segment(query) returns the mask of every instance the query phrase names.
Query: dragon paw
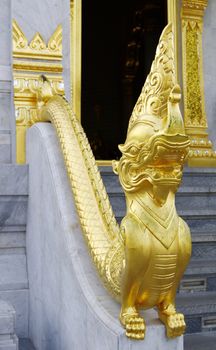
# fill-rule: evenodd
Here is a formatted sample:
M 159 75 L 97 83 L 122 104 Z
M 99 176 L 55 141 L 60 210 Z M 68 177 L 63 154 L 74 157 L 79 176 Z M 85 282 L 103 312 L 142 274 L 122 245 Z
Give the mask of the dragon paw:
M 166 328 L 167 335 L 169 338 L 173 338 L 181 335 L 184 333 L 186 326 L 184 319 L 184 315 L 180 313 L 177 313 L 169 315 L 160 314 L 160 318 L 163 323 L 165 324 Z
M 126 336 L 130 338 L 140 340 L 140 339 L 144 339 L 145 333 L 145 323 L 143 318 L 139 316 L 140 315 L 136 312 L 132 314 L 121 314 L 120 318 L 121 322 L 125 328 L 126 330 Z

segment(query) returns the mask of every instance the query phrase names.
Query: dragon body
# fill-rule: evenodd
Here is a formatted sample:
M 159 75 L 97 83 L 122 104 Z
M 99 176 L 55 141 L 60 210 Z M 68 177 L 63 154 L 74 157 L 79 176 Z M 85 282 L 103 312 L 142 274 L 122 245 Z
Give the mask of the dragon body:
M 175 206 L 175 194 L 181 180 L 183 165 L 189 149 L 189 142 L 185 132 L 179 107 L 180 89 L 176 82 L 174 66 L 173 33 L 172 27 L 170 23 L 162 33 L 151 69 L 132 114 L 125 143 L 119 146 L 122 153 L 121 159 L 113 164 L 114 171 L 119 174 L 120 181 L 125 193 L 127 210 L 120 227 L 117 223 L 93 155 L 84 131 L 66 100 L 59 96 L 53 95 L 49 82 L 43 77 L 40 85 L 39 96 L 39 115 L 37 121 L 51 121 L 55 126 L 60 143 L 83 232 L 89 251 L 100 276 L 109 292 L 121 303 L 120 321 L 126 329 L 126 336 L 141 340 L 145 334 L 145 323 L 139 313 L 140 309 L 157 307 L 159 316 L 166 327 L 168 337 L 180 336 L 185 330 L 184 316 L 176 312 L 175 305 L 176 290 L 190 257 L 191 251 L 190 233 L 187 225 L 177 214 Z

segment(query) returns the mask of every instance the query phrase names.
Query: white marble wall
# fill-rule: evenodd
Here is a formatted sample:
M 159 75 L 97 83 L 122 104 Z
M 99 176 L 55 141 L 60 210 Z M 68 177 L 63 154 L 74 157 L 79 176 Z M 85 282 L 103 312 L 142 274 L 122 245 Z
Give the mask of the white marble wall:
M 45 41 L 47 42 L 59 24 L 62 24 L 63 28 L 63 53 L 64 61 L 63 59 L 65 89 L 67 98 L 71 97 L 70 96 L 70 0 L 43 0 L 39 1 L 21 0 L 12 0 L 12 18 L 15 19 L 30 42 L 33 37 L 37 31 L 41 34 Z
M 169 341 L 165 336 L 165 328 L 157 318 L 155 311 L 149 311 L 145 313 L 147 328 L 145 341 L 132 341 L 126 338 L 125 333 L 118 320 L 120 305 L 113 301 L 102 286 L 97 276 L 83 239 L 78 217 L 75 210 L 74 203 L 55 132 L 51 124 L 45 124 L 39 123 L 29 129 L 27 137 L 27 157 L 29 164 L 29 196 L 27 230 L 27 256 L 30 293 L 29 302 L 30 313 L 29 318 L 29 330 L 30 336 L 37 350 L 70 350 L 74 349 L 85 350 L 142 350 L 183 350 L 183 337 Z
M 0 163 L 8 163 L 12 161 L 11 143 L 12 135 L 14 135 L 15 125 L 14 119 L 12 117 L 11 90 L 11 25 L 11 0 L 1 0 L 0 23 Z M 13 146 L 15 143 L 13 141 Z
M 205 13 L 204 19 L 203 42 L 203 51 L 204 73 L 205 97 L 206 115 L 207 113 L 208 124 L 209 128 L 208 129 L 210 138 L 214 143 L 214 149 L 216 149 L 216 90 L 215 86 L 216 78 L 216 25 L 216 0 L 208 0 L 208 6 Z

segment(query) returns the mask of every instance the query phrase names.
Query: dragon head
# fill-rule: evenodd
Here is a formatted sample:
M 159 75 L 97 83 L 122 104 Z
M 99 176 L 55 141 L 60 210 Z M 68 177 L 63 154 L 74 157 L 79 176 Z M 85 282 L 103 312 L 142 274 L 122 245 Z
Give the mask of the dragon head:
M 179 106 L 181 95 L 180 87 L 176 82 L 174 62 L 174 48 L 172 24 L 168 24 L 162 32 L 156 52 L 155 59 L 152 64 L 151 70 L 147 78 L 131 116 L 125 143 L 120 145 L 119 148 L 122 153 L 120 160 L 113 163 L 113 169 L 119 176 L 122 187 L 126 193 L 138 191 L 142 188 L 150 184 L 157 189 L 162 186 L 171 187 L 176 191 L 182 177 L 183 164 L 189 151 L 189 146 L 190 142 L 185 133 L 183 121 Z

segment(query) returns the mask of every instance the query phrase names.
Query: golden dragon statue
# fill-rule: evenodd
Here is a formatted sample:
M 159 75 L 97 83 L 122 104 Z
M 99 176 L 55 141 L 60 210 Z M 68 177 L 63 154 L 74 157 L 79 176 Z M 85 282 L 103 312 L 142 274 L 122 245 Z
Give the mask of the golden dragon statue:
M 39 113 L 36 121 L 51 121 L 55 127 L 58 136 L 82 229 L 87 245 L 95 266 L 105 286 L 121 304 L 120 319 L 128 337 L 136 339 L 143 339 L 145 334 L 145 322 L 139 310 L 157 307 L 159 318 L 165 325 L 168 338 L 181 335 L 185 329 L 184 315 L 176 311 L 175 302 L 177 287 L 189 261 L 191 253 L 190 231 L 186 223 L 178 216 L 175 206 L 175 194 L 181 180 L 184 162 L 189 150 L 189 141 L 186 135 L 179 106 L 181 96 L 180 89 L 176 82 L 174 62 L 173 24 L 168 24 L 162 33 L 150 71 L 131 116 L 125 143 L 119 146 L 122 153 L 120 160 L 113 163 L 114 171 L 119 174 L 119 178 L 125 193 L 127 209 L 126 214 L 119 227 L 114 215 L 91 149 L 83 129 L 65 98 L 53 94 L 51 86 L 45 77 L 41 77 L 38 99 Z

